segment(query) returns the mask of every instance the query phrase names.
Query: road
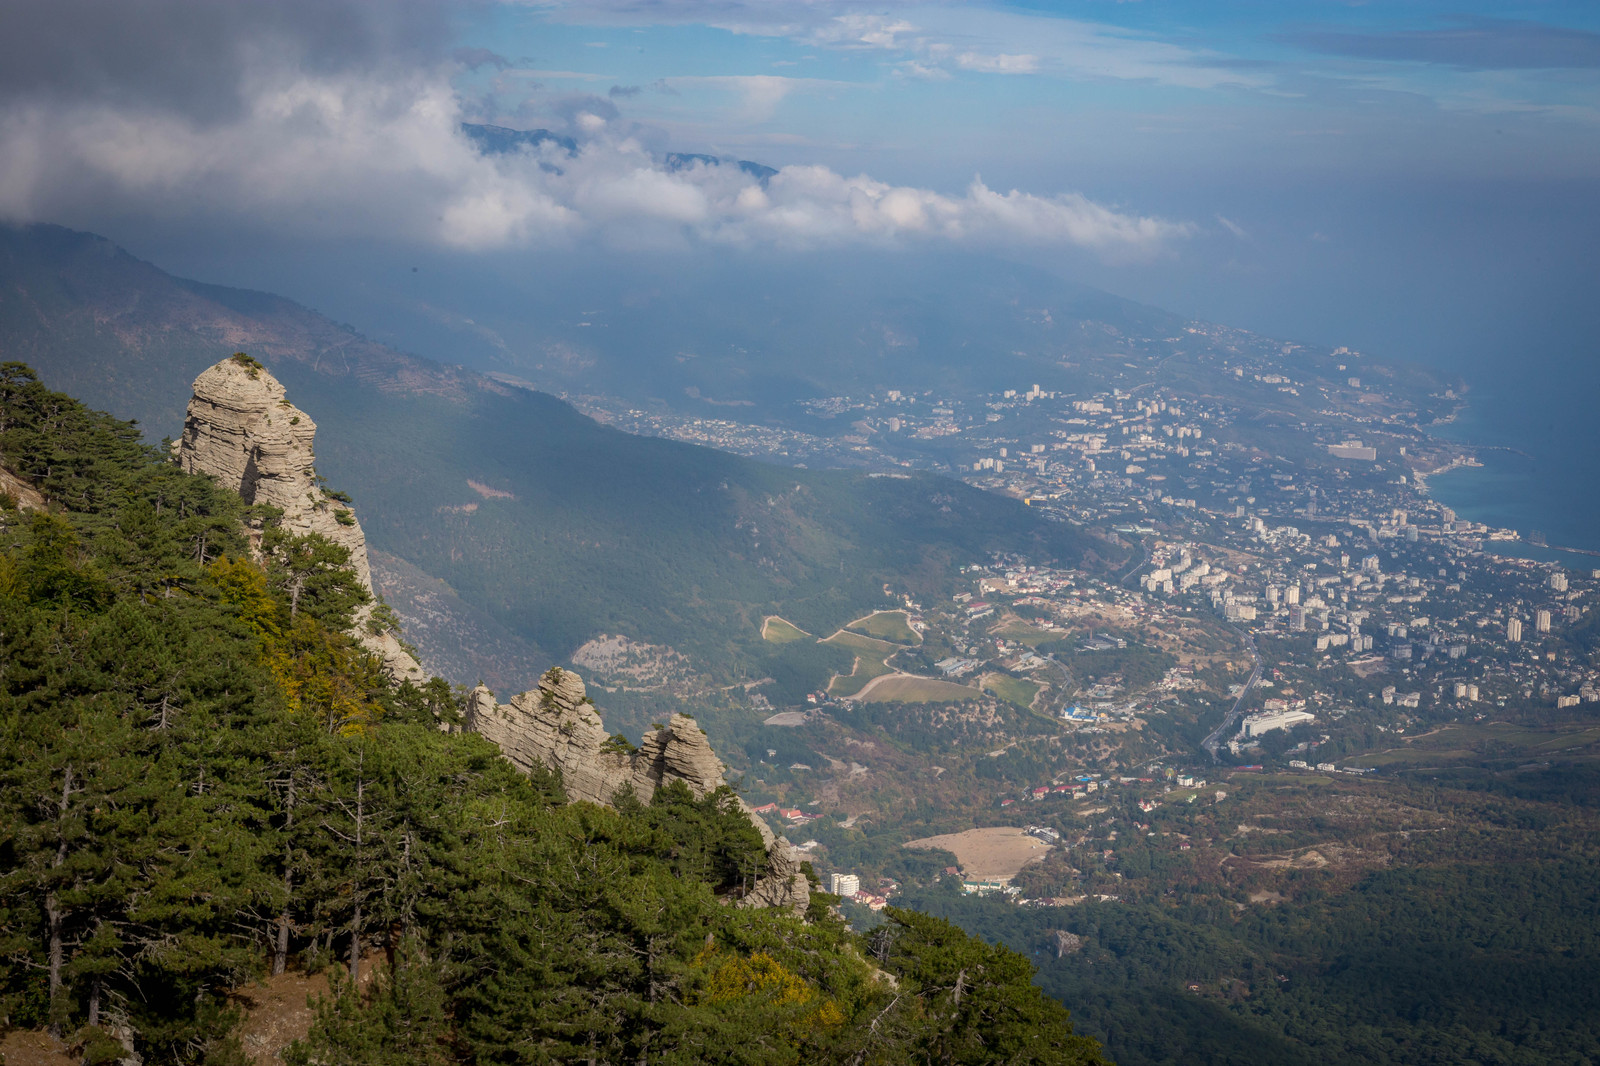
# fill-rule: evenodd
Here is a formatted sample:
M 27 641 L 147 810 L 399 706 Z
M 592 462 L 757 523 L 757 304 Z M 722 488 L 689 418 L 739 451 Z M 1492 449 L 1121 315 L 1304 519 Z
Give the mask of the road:
M 1253 661 L 1253 671 L 1240 693 L 1238 698 L 1217 729 L 1205 738 L 1202 744 L 1214 762 L 1218 761 L 1218 750 L 1222 742 L 1222 738 L 1232 729 L 1241 714 L 1242 706 L 1261 677 L 1262 665 L 1252 632 L 1244 631 L 1245 640 Z
M 1140 546 L 1142 555 L 1141 559 L 1128 570 L 1117 578 L 1117 584 L 1124 585 L 1136 573 L 1150 562 L 1151 554 L 1150 539 L 1141 537 Z

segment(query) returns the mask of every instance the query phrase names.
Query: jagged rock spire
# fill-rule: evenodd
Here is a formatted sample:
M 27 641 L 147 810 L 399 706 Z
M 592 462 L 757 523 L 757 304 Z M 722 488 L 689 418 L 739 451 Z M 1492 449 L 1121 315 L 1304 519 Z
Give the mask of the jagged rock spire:
M 560 771 L 568 800 L 610 805 L 618 793 L 630 787 L 641 802 L 648 803 L 658 787 L 681 780 L 696 797 L 703 797 L 726 783 L 725 768 L 693 717 L 675 713 L 665 727 L 654 730 L 631 753 L 612 743 L 580 677 L 573 671 L 554 668 L 542 677 L 537 688 L 514 696 L 508 704 L 499 704 L 490 690 L 481 684 L 469 695 L 465 726 L 495 743 L 514 765 L 527 772 L 537 765 Z M 789 842 L 776 834 L 741 801 L 747 816 L 760 833 L 768 850 L 768 869 L 743 901 L 745 905 L 787 907 L 803 912 L 809 900 L 809 884 L 801 869 L 802 858 Z
M 323 489 L 315 468 L 314 441 L 316 426 L 312 418 L 289 402 L 284 387 L 263 365 L 241 352 L 210 367 L 196 379 L 176 457 L 185 472 L 209 475 L 250 503 L 282 509 L 281 527 L 294 535 L 319 534 L 348 550 L 351 570 L 370 594 L 373 590 L 365 536 L 352 508 Z M 391 633 L 373 635 L 366 630 L 370 607 L 358 612 L 353 635 L 381 659 L 388 673 L 397 680 L 423 681 L 427 674 Z

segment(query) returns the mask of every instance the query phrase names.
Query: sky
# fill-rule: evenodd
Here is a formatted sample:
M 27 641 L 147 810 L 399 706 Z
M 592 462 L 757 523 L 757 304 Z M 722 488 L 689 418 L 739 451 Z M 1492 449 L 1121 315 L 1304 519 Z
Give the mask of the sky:
M 299 267 L 332 246 L 380 255 L 518 264 L 531 280 L 571 256 L 777 255 L 868 247 L 1008 256 L 1180 312 L 1284 336 L 1505 373 L 1516 347 L 1568 351 L 1599 326 L 1594 249 L 1600 226 L 1600 6 L 1591 2 L 1217 2 L 854 3 L 849 0 L 470 0 L 0 0 L 0 218 L 94 228 L 175 271 L 278 290 L 335 314 L 352 300 Z M 486 157 L 461 132 L 462 122 L 556 131 L 579 146 Z M 779 170 L 765 183 L 730 165 L 666 166 L 667 151 L 755 161 Z

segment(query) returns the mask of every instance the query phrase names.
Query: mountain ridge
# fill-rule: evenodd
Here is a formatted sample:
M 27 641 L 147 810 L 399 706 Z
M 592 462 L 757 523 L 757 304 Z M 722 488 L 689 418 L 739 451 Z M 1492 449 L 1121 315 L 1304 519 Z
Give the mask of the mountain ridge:
M 72 387 L 90 403 L 141 421 L 152 436 L 180 422 L 179 398 L 199 371 L 232 351 L 252 350 L 323 425 L 318 465 L 336 486 L 362 485 L 361 511 L 370 544 L 443 581 L 471 607 L 560 662 L 586 640 L 605 632 L 671 646 L 741 677 L 759 677 L 759 619 L 773 612 L 831 629 L 879 602 L 885 581 L 922 595 L 944 589 L 955 565 L 992 550 L 1025 549 L 1074 563 L 1120 551 L 1070 527 L 1045 523 L 1020 503 L 928 475 L 886 479 L 769 466 L 698 446 L 632 436 L 599 425 L 557 398 L 501 384 L 474 372 L 397 352 L 279 296 L 174 279 L 102 238 L 55 227 L 0 227 L 0 353 L 35 364 L 50 385 Z M 468 685 L 481 676 L 469 661 L 437 666 Z M 508 688 L 527 688 L 532 677 L 517 677 Z

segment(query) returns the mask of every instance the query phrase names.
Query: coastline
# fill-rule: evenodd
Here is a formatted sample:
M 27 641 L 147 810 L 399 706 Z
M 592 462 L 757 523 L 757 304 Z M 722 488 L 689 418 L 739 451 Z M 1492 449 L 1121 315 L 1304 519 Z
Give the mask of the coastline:
M 1432 502 L 1455 511 L 1461 518 L 1493 529 L 1512 531 L 1516 539 L 1483 540 L 1483 551 L 1500 557 L 1552 562 L 1578 569 L 1600 569 L 1600 543 L 1590 545 L 1572 523 L 1552 519 L 1565 518 L 1567 509 L 1554 499 L 1548 509 L 1537 506 L 1539 493 L 1550 494 L 1553 478 L 1539 476 L 1545 464 L 1540 457 L 1520 447 L 1476 439 L 1488 429 L 1480 423 L 1484 412 L 1464 401 L 1448 416 L 1414 428 L 1422 436 L 1456 452 L 1449 461 L 1429 467 L 1413 466 L 1412 477 L 1416 490 Z M 1553 543 L 1537 544 L 1528 539 L 1531 532 L 1542 529 Z

